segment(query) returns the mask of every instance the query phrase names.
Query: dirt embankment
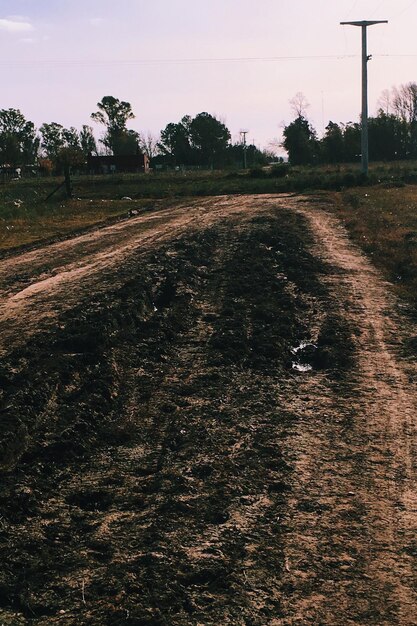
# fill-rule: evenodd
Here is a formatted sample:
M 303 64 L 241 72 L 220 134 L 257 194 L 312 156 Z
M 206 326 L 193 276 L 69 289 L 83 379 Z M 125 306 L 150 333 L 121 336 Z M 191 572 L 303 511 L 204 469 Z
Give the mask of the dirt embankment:
M 415 499 L 415 391 L 396 350 L 410 328 L 399 324 L 385 285 L 334 220 L 318 207 L 290 197 L 244 197 L 209 200 L 120 224 L 76 240 L 7 259 L 0 264 L 2 287 L 0 328 L 5 339 L 1 369 L 1 461 L 3 465 L 0 530 L 0 621 L 7 625 L 31 624 L 240 625 L 244 626 L 322 624 L 414 625 L 415 621 L 416 504 Z

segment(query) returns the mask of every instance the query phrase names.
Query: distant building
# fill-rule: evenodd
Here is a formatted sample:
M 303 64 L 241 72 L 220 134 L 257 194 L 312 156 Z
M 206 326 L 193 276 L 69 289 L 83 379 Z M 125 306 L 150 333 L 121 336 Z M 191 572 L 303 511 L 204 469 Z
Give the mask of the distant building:
M 21 173 L 22 171 L 20 167 L 15 167 L 9 164 L 2 164 L 0 167 L 0 182 L 6 182 L 12 180 L 16 180 L 21 178 Z
M 145 154 L 138 154 L 136 155 L 123 155 L 97 156 L 89 155 L 87 161 L 87 167 L 88 171 L 94 174 L 107 174 L 127 172 L 134 173 L 143 173 L 149 171 L 149 157 Z

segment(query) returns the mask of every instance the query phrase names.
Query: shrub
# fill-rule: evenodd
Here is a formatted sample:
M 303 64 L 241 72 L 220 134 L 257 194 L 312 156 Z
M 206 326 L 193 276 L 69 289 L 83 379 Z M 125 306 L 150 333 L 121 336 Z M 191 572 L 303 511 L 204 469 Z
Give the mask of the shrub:
M 251 168 L 248 173 L 248 176 L 251 178 L 262 178 L 266 177 L 266 173 L 264 169 L 260 167 L 255 167 L 257 168 Z
M 343 175 L 343 185 L 349 187 L 354 186 L 357 182 L 357 177 L 353 172 L 349 172 Z
M 284 164 L 280 164 L 272 166 L 270 172 L 270 176 L 273 177 L 278 178 L 282 178 L 288 175 L 290 171 L 290 165 L 286 163 L 282 163 Z

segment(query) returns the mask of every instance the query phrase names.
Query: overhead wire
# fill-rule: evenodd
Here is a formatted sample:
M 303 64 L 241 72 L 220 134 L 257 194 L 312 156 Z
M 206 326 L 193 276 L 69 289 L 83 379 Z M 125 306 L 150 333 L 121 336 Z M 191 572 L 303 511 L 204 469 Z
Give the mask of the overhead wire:
M 377 6 L 377 7 L 373 13 L 372 12 L 371 19 L 374 18 L 381 8 L 386 2 L 388 0 L 381 0 L 381 1 Z
M 331 55 L 303 55 L 259 57 L 233 57 L 205 58 L 145 59 L 44 59 L 13 60 L 0 61 L 0 66 L 17 67 L 37 66 L 41 65 L 58 66 L 98 66 L 121 65 L 181 65 L 204 64 L 237 63 L 253 63 L 285 61 L 307 61 L 340 60 L 352 58 L 357 58 L 359 54 L 351 54 L 347 53 L 347 44 L 345 31 L 344 30 L 345 42 L 345 51 L 343 54 Z M 395 19 L 402 15 L 417 3 L 417 0 L 412 0 L 398 13 L 394 15 L 391 19 Z M 413 54 L 398 54 L 394 55 L 384 54 L 374 54 L 373 57 L 413 57 L 417 56 Z M 347 17 L 349 17 L 356 8 L 358 4 L 359 0 L 355 0 L 351 6 Z M 386 0 L 381 0 L 374 11 L 373 16 L 377 13 L 382 6 L 386 3 Z
M 0 65 L 15 66 L 42 65 L 95 65 L 99 66 L 118 65 L 159 65 L 188 64 L 211 63 L 215 64 L 220 63 L 237 63 L 248 62 L 252 63 L 263 62 L 290 61 L 305 61 L 345 59 L 358 57 L 358 54 L 338 54 L 336 55 L 304 55 L 282 56 L 260 57 L 238 57 L 204 58 L 152 59 L 63 59 L 35 59 L 15 61 L 0 62 Z
M 347 21 L 350 17 L 352 13 L 355 9 L 357 5 L 359 0 L 355 0 L 348 13 L 345 18 L 345 21 Z
M 376 57 L 396 58 L 413 58 L 417 57 L 417 54 L 412 54 L 408 53 L 406 54 L 374 54 L 371 56 Z
M 271 63 L 282 61 L 307 61 L 340 60 L 359 58 L 360 54 L 348 54 L 329 55 L 308 55 L 288 56 L 254 57 L 207 58 L 157 59 L 65 59 L 58 60 L 56 59 L 32 59 L 25 61 L 16 61 L 0 62 L 0 66 L 4 66 L 23 67 L 41 65 L 58 66 L 82 66 L 137 65 L 170 65 L 179 64 L 188 65 L 206 63 L 210 64 L 227 63 L 260 63 L 264 62 Z M 408 58 L 417 57 L 417 54 L 406 53 L 402 54 L 374 53 L 373 57 L 387 58 L 396 57 Z
M 413 0 L 401 10 L 392 17 L 391 20 L 397 19 L 399 17 L 409 10 L 412 6 L 416 4 L 417 0 Z

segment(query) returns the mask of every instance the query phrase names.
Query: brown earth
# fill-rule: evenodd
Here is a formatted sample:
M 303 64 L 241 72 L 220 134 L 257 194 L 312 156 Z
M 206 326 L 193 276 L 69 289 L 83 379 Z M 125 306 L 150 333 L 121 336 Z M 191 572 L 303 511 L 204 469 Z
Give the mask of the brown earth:
M 417 625 L 416 367 L 402 347 L 416 332 L 374 267 L 350 241 L 340 223 L 317 202 L 294 196 L 244 196 L 206 199 L 150 213 L 65 241 L 0 260 L 0 331 L 2 336 L 0 374 L 0 461 L 3 475 L 0 496 L 0 623 L 6 625 L 243 625 Z

